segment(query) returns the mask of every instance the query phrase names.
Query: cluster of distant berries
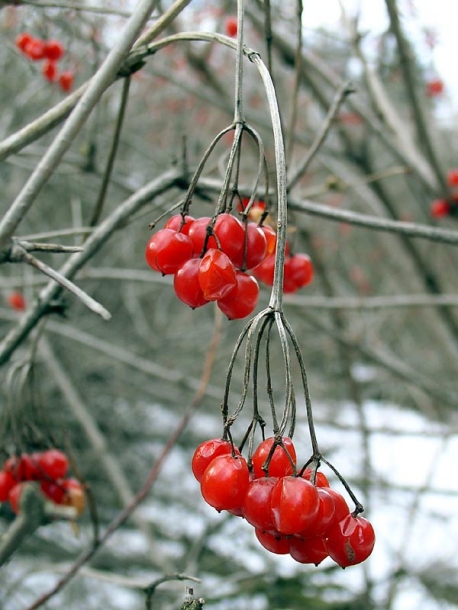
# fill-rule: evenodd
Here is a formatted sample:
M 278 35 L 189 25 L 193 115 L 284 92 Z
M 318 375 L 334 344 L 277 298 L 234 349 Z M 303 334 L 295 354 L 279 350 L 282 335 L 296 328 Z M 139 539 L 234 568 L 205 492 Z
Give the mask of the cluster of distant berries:
M 431 205 L 430 212 L 434 218 L 439 218 L 449 216 L 458 217 L 458 169 L 452 169 L 448 171 L 447 178 L 447 182 L 452 190 L 452 194 L 449 199 L 441 198 L 434 200 Z
M 24 32 L 18 35 L 15 42 L 18 49 L 27 57 L 33 61 L 43 61 L 42 68 L 43 77 L 50 82 L 56 82 L 64 92 L 68 92 L 72 89 L 74 77 L 73 71 L 67 70 L 59 72 L 58 62 L 64 56 L 65 52 L 64 46 L 57 40 L 44 40 L 37 38 L 26 32 Z
M 69 466 L 67 455 L 59 450 L 54 448 L 41 452 L 37 452 L 28 454 L 24 453 L 18 456 L 14 456 L 6 460 L 0 473 L 0 502 L 9 502 L 10 507 L 16 514 L 20 512 L 20 499 L 24 486 L 30 482 L 39 483 L 40 491 L 44 497 L 59 505 L 70 506 L 75 508 L 77 515 L 81 514 L 85 507 L 85 493 L 82 485 L 76 478 L 67 478 Z

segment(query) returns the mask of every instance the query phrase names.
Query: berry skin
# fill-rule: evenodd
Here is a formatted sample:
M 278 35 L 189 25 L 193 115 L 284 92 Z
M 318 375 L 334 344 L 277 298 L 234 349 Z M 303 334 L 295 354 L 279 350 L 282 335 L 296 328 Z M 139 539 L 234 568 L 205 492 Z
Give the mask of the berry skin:
M 9 472 L 2 470 L 0 473 L 0 503 L 8 500 L 9 494 L 10 492 L 17 483 L 13 475 Z
M 309 524 L 306 529 L 300 532 L 300 536 L 305 538 L 312 537 L 324 537 L 335 522 L 335 504 L 332 494 L 330 494 L 328 489 L 321 487 L 317 487 L 319 506 L 317 515 L 314 521 Z
M 256 307 L 259 297 L 259 286 L 257 281 L 254 277 L 250 276 L 243 272 L 237 270 L 236 275 L 236 287 L 235 292 L 231 292 L 227 297 L 218 300 L 217 304 L 220 310 L 231 320 L 244 318 L 251 314 Z
M 211 221 L 211 217 L 202 217 L 195 220 L 189 230 L 189 236 L 193 244 L 194 252 L 196 256 L 201 256 L 207 233 L 207 227 Z M 207 239 L 206 249 L 217 248 L 217 243 L 214 236 L 210 236 L 208 240 Z
M 242 510 L 243 515 L 247 521 L 257 529 L 268 531 L 275 529 L 271 511 L 271 496 L 273 488 L 278 481 L 278 477 L 264 477 L 251 481 L 244 499 Z
M 279 479 L 273 489 L 271 499 L 271 509 L 276 530 L 285 535 L 298 534 L 306 530 L 316 519 L 319 509 L 319 497 L 316 487 L 301 477 L 286 476 Z
M 272 286 L 274 279 L 275 255 L 271 254 L 272 255 L 267 255 L 261 263 L 251 270 L 254 277 L 259 281 L 263 283 L 268 286 Z
M 45 79 L 49 81 L 49 82 L 53 82 L 56 80 L 58 71 L 57 68 L 56 62 L 52 60 L 48 60 L 43 64 L 42 69 L 42 73 Z
M 292 537 L 290 541 L 290 554 L 295 561 L 306 564 L 312 563 L 318 566 L 328 555 L 324 539 L 319 537 L 304 538 Z
M 291 462 L 296 463 L 296 452 L 292 440 L 286 436 L 282 438 L 284 449 L 279 444 L 275 449 L 269 464 L 268 473 L 268 477 L 282 477 L 287 476 L 293 473 L 293 466 Z M 268 457 L 275 439 L 271 437 L 262 441 L 255 451 L 252 457 L 252 465 L 255 478 L 261 478 L 266 476 L 266 472 L 262 469 Z M 288 453 L 291 458 L 289 460 Z
M 206 252 L 201 261 L 198 274 L 199 282 L 205 298 L 210 301 L 215 301 L 227 297 L 237 289 L 236 269 L 229 258 L 224 252 L 212 248 Z
M 62 58 L 65 52 L 62 44 L 57 40 L 49 40 L 44 43 L 44 57 L 54 62 Z
M 192 471 L 198 482 L 201 482 L 203 476 L 206 469 L 215 458 L 221 455 L 232 455 L 233 447 L 229 441 L 218 438 L 205 441 L 198 446 L 195 451 L 191 463 Z M 237 455 L 240 455 L 239 450 L 234 446 L 234 450 Z
M 454 187 L 458 186 L 458 169 L 450 169 L 447 174 L 447 181 L 449 185 L 449 186 Z
M 28 483 L 22 482 L 17 484 L 11 489 L 9 493 L 8 498 L 12 511 L 16 514 L 18 514 L 20 510 L 20 506 L 19 506 L 21 494 L 24 486 Z
M 430 210 L 431 216 L 435 218 L 439 218 L 444 217 L 450 214 L 451 208 L 449 203 L 444 199 L 437 199 L 432 202 Z
M 226 19 L 225 26 L 225 30 L 227 35 L 231 37 L 236 37 L 237 35 L 238 30 L 237 19 L 235 16 L 231 16 Z
M 67 456 L 62 452 L 56 449 L 50 449 L 38 455 L 37 460 L 39 469 L 43 477 L 48 477 L 53 480 L 63 478 L 67 473 L 69 467 Z
M 191 216 L 185 214 L 184 221 L 183 225 L 183 218 L 181 214 L 177 214 L 169 218 L 165 224 L 164 228 L 172 229 L 172 230 L 180 232 L 186 235 L 188 235 L 191 227 L 195 219 Z
M 226 254 L 236 267 L 239 267 L 238 263 L 243 257 L 243 252 L 245 236 L 245 227 L 236 217 L 228 213 L 223 213 L 217 217 L 214 228 L 214 233 L 219 243 L 220 249 Z
M 32 39 L 26 47 L 25 46 L 24 53 L 33 61 L 39 61 L 45 57 L 44 52 L 45 46 L 43 41 L 38 39 Z
M 28 46 L 34 39 L 29 33 L 25 32 L 23 32 L 16 37 L 15 41 L 16 47 L 20 50 L 25 53 Z
M 183 265 L 187 261 L 192 258 L 194 250 L 191 240 L 188 236 L 171 229 L 161 229 L 152 236 L 149 241 L 146 248 L 145 257 L 148 264 L 152 269 L 162 272 L 164 275 L 176 273 Z
M 330 557 L 339 565 L 343 568 L 360 563 L 366 559 L 372 552 L 375 542 L 375 535 L 374 530 L 370 522 L 362 517 L 355 517 L 350 514 L 336 524 L 329 530 L 326 542 L 326 547 Z
M 66 494 L 63 484 L 62 480 L 51 481 L 45 480 L 40 483 L 40 487 L 42 492 L 46 497 L 52 501 L 57 504 L 63 504 Z
M 204 295 L 199 282 L 198 275 L 201 259 L 193 258 L 184 263 L 182 267 L 174 274 L 174 287 L 175 293 L 180 300 L 189 306 L 194 309 L 202 306 L 210 302 L 204 297 Z
M 328 494 L 331 495 L 334 502 L 334 514 L 333 525 L 339 522 L 350 514 L 350 510 L 346 501 L 342 495 L 337 491 L 331 488 L 325 488 Z
M 267 241 L 263 231 L 255 223 L 248 223 L 246 226 L 246 236 L 244 235 L 242 246 L 238 255 L 232 259 L 236 267 L 240 269 L 251 269 L 259 265 L 266 255 L 267 247 Z
M 67 92 L 71 91 L 72 87 L 73 87 L 74 75 L 73 71 L 68 70 L 61 73 L 58 78 L 58 83 L 63 92 Z
M 283 289 L 285 293 L 293 292 L 309 284 L 313 278 L 313 266 L 310 257 L 305 254 L 299 253 L 285 260 L 284 277 L 284 285 Z
M 220 455 L 213 460 L 205 471 L 201 481 L 201 492 L 205 501 L 219 511 L 239 508 L 243 505 L 243 501 L 249 484 L 249 470 L 245 459 L 240 456 L 234 457 L 231 455 Z
M 277 238 L 276 232 L 270 226 L 264 225 L 260 227 L 264 234 L 266 238 L 266 256 L 270 255 L 275 253 Z
M 273 553 L 278 554 L 288 554 L 290 551 L 290 540 L 277 532 L 264 531 L 259 529 L 255 529 L 255 534 L 258 540 L 263 547 L 267 550 Z
M 314 484 L 318 487 L 329 487 L 329 482 L 325 474 L 317 470 Z M 302 477 L 307 480 L 311 481 L 312 473 L 312 469 L 310 468 L 306 468 L 302 474 Z
M 22 311 L 26 309 L 26 302 L 24 296 L 19 292 L 15 291 L 10 293 L 7 297 L 7 303 L 9 307 L 17 311 Z

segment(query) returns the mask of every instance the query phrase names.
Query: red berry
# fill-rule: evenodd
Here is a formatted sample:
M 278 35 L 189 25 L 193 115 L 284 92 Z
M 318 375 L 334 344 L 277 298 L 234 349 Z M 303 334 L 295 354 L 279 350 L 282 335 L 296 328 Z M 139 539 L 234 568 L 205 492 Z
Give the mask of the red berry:
M 333 524 L 334 524 L 340 521 L 350 514 L 350 510 L 346 501 L 342 495 L 337 491 L 331 488 L 324 488 L 327 492 L 332 498 L 334 502 L 334 513 Z
M 432 202 L 430 210 L 431 216 L 437 218 L 444 217 L 450 214 L 451 208 L 449 203 L 444 199 L 437 199 Z
M 295 561 L 306 564 L 311 563 L 319 565 L 328 555 L 324 539 L 319 537 L 304 538 L 292 537 L 290 541 L 290 554 Z
M 290 539 L 289 539 L 277 532 L 265 531 L 259 529 L 255 529 L 255 534 L 258 540 L 263 547 L 267 550 L 273 553 L 278 554 L 288 554 L 290 549 Z
M 270 226 L 264 225 L 260 227 L 264 234 L 266 238 L 267 247 L 266 250 L 266 256 L 270 255 L 275 253 L 277 238 L 276 232 Z
M 53 82 L 56 80 L 57 76 L 57 66 L 55 62 L 56 61 L 48 60 L 43 64 L 42 69 L 42 73 L 45 79 L 49 81 L 49 82 Z
M 188 236 L 171 229 L 161 229 L 151 237 L 147 245 L 145 254 L 146 260 L 152 269 L 162 272 L 164 274 L 174 274 L 182 267 L 185 262 L 192 258 L 193 254 L 193 248 L 191 240 Z
M 434 97 L 442 94 L 444 90 L 444 85 L 443 81 L 439 78 L 434 78 L 426 83 L 426 94 L 430 97 Z
M 33 453 L 31 454 L 23 454 L 21 457 L 21 467 L 23 475 L 24 480 L 32 481 L 36 481 L 42 479 L 44 474 L 41 470 L 39 463 L 39 453 Z
M 52 501 L 57 504 L 63 504 L 66 494 L 62 479 L 54 481 L 45 480 L 40 483 L 40 487 L 42 492 L 46 497 Z
M 447 174 L 447 181 L 449 185 L 449 186 L 454 187 L 458 186 L 458 169 L 450 169 Z
M 16 482 L 20 482 L 26 480 L 25 472 L 26 472 L 25 466 L 25 462 L 22 458 L 22 456 L 13 456 L 6 461 L 3 468 L 4 472 L 10 473 Z
M 327 488 L 317 487 L 318 499 L 319 503 L 318 512 L 314 521 L 309 524 L 306 529 L 300 532 L 300 536 L 305 538 L 318 536 L 323 537 L 335 522 L 335 505 L 333 497 Z
M 375 535 L 374 530 L 370 522 L 362 517 L 355 517 L 350 514 L 330 529 L 327 535 L 326 547 L 330 557 L 339 565 L 343 568 L 360 563 L 366 559 L 372 552 L 375 542 Z
M 24 50 L 24 52 L 31 60 L 36 61 L 43 59 L 45 57 L 44 52 L 44 41 L 37 39 L 32 39 L 27 45 Z
M 24 487 L 27 483 L 21 482 L 12 487 L 9 493 L 8 498 L 12 511 L 16 514 L 18 514 L 20 509 L 19 502 L 20 504 L 20 498 L 22 491 Z
M 62 44 L 57 40 L 49 40 L 44 42 L 44 57 L 52 61 L 58 61 L 64 54 L 64 48 Z
M 185 215 L 183 224 L 183 218 L 181 214 L 176 214 L 168 219 L 164 226 L 166 228 L 174 230 L 182 233 L 188 235 L 191 227 L 194 221 L 193 216 Z
M 238 28 L 237 19 L 235 16 L 231 16 L 226 19 L 225 26 L 225 30 L 227 35 L 231 37 L 236 37 L 237 35 Z
M 211 221 L 211 217 L 202 217 L 195 219 L 189 230 L 189 236 L 193 244 L 195 256 L 200 256 L 202 252 L 207 234 L 207 228 Z M 207 241 L 206 249 L 217 248 L 217 243 L 214 237 L 211 235 Z
M 295 292 L 297 290 L 309 284 L 313 278 L 313 266 L 310 257 L 305 254 L 299 253 L 285 260 L 284 275 L 284 284 L 283 289 L 285 293 Z
M 7 302 L 8 306 L 17 311 L 22 311 L 26 309 L 26 302 L 24 296 L 19 292 L 15 291 L 10 293 L 7 297 Z
M 310 524 L 314 522 L 319 510 L 319 497 L 316 487 L 301 477 L 286 476 L 279 479 L 273 489 L 271 499 L 271 509 L 276 530 L 285 535 L 298 534 L 306 530 Z
M 73 71 L 68 70 L 63 72 L 59 75 L 58 81 L 60 88 L 65 92 L 67 92 L 71 91 L 73 84 L 74 79 L 74 75 Z
M 239 271 L 236 274 L 236 281 L 237 283 L 235 291 L 230 293 L 227 297 L 218 300 L 217 304 L 220 310 L 231 320 L 244 318 L 251 314 L 257 305 L 259 296 L 259 286 L 257 281 L 254 277 L 250 276 L 243 272 Z
M 28 46 L 34 39 L 29 33 L 24 32 L 18 35 L 15 40 L 15 45 L 16 43 L 17 48 L 24 52 Z
M 274 253 L 266 256 L 262 262 L 250 271 L 257 280 L 269 286 L 273 286 L 274 277 L 275 257 Z
M 228 256 L 221 251 L 214 249 L 209 249 L 202 259 L 199 268 L 198 277 L 201 288 L 206 299 L 212 301 L 223 299 L 236 291 L 237 283 L 235 268 Z
M 314 484 L 318 487 L 329 487 L 329 482 L 325 474 L 317 470 L 315 477 L 315 480 Z M 301 476 L 305 479 L 311 481 L 312 473 L 312 469 L 310 468 L 306 468 Z
M 270 461 L 267 474 L 271 477 L 282 477 L 292 474 L 294 470 L 293 466 L 296 462 L 296 452 L 292 440 L 286 436 L 282 438 L 284 448 L 277 444 Z M 266 472 L 263 468 L 268 457 L 275 440 L 273 436 L 261 442 L 255 451 L 252 457 L 252 464 L 255 478 L 266 477 Z
M 236 217 L 228 213 L 223 213 L 217 217 L 214 228 L 214 232 L 219 242 L 219 247 L 229 258 L 233 262 L 235 266 L 238 266 L 238 261 L 242 259 L 242 255 L 244 246 L 245 232 L 245 227 Z
M 17 482 L 11 473 L 3 470 L 0 473 L 0 502 L 4 502 L 8 500 L 9 494 L 12 489 L 17 483 Z
M 243 505 L 243 501 L 249 484 L 249 470 L 245 459 L 240 456 L 234 457 L 231 455 L 220 455 L 213 460 L 204 472 L 201 482 L 201 492 L 205 501 L 219 511 L 239 508 Z
M 255 223 L 248 223 L 246 226 L 246 234 L 242 243 L 242 247 L 238 255 L 233 259 L 232 259 L 236 267 L 240 269 L 251 269 L 257 266 L 265 258 L 267 249 L 267 241 L 263 231 Z
M 243 515 L 248 522 L 256 528 L 267 531 L 275 529 L 271 509 L 271 496 L 274 485 L 278 482 L 278 478 L 274 477 L 264 477 L 251 481 L 244 499 L 242 509 Z
M 62 451 L 55 449 L 51 449 L 37 455 L 37 459 L 38 465 L 43 477 L 47 477 L 54 480 L 64 477 L 67 473 L 69 464 L 67 457 Z
M 184 263 L 182 267 L 174 274 L 174 289 L 178 298 L 193 309 L 203 306 L 209 302 L 204 295 L 199 282 L 198 275 L 201 259 L 193 258 Z
M 232 455 L 233 449 L 233 445 L 227 440 L 218 438 L 214 439 L 208 440 L 200 444 L 195 451 L 191 463 L 192 471 L 197 481 L 201 482 L 204 473 L 206 469 L 215 458 L 221 455 Z M 234 446 L 234 450 L 236 454 L 240 455 L 239 450 Z

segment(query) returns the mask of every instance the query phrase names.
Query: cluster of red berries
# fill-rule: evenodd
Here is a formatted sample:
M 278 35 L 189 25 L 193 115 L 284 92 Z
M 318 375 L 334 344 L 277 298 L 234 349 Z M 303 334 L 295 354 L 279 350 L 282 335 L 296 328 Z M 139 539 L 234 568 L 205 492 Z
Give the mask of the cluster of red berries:
M 449 169 L 447 176 L 447 183 L 453 190 L 451 198 L 447 199 L 442 198 L 434 200 L 431 205 L 430 212 L 434 218 L 439 218 L 447 216 L 451 216 L 458 217 L 458 169 Z
M 62 451 L 55 449 L 50 449 L 45 451 L 28 454 L 23 453 L 19 456 L 13 456 L 6 461 L 0 473 L 0 502 L 8 501 L 13 512 L 18 513 L 20 497 L 24 486 L 29 482 L 40 482 L 40 490 L 45 497 L 57 504 L 74 507 L 78 515 L 84 511 L 85 505 L 85 494 L 82 484 L 74 478 L 65 478 L 69 468 L 68 458 Z
M 272 286 L 275 259 L 276 233 L 270 226 L 260 226 L 253 222 L 243 223 L 231 213 L 221 213 L 212 226 L 210 217 L 195 218 L 179 214 L 171 217 L 162 229 L 156 232 L 150 239 L 146 248 L 146 261 L 151 268 L 165 275 L 174 274 L 174 289 L 178 298 L 192 308 L 200 307 L 215 300 L 222 312 L 230 319 L 241 319 L 251 314 L 257 305 L 259 294 L 259 286 L 256 278 Z M 288 256 L 285 265 L 285 291 L 291 292 L 309 283 L 313 275 L 313 269 L 309 256 L 299 255 Z
M 203 442 L 196 450 L 192 459 L 192 470 L 195 477 L 200 483 L 202 496 L 207 503 L 219 511 L 224 510 L 246 519 L 255 529 L 256 536 L 262 546 L 272 553 L 289 554 L 298 562 L 318 565 L 328 556 L 343 568 L 360 563 L 371 554 L 375 541 L 375 534 L 371 523 L 363 517 L 352 514 L 343 496 L 330 486 L 324 473 L 307 468 L 296 474 L 296 452 L 291 439 L 284 437 L 281 444 L 276 444 L 273 437 L 262 441 L 253 454 L 250 467 L 240 452 L 228 440 L 214 439 Z
M 25 32 L 18 35 L 15 42 L 18 49 L 32 61 L 37 61 L 44 60 L 42 67 L 42 73 L 45 79 L 50 82 L 57 82 L 60 87 L 63 91 L 68 92 L 72 89 L 74 77 L 74 73 L 70 70 L 63 71 L 59 73 L 58 62 L 63 56 L 65 52 L 64 46 L 57 40 L 44 40 L 35 37 Z

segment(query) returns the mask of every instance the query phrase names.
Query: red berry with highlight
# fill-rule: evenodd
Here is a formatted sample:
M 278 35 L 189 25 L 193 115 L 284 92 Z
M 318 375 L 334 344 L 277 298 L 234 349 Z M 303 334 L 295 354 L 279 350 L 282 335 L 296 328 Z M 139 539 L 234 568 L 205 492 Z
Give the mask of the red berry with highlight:
M 282 438 L 284 448 L 279 445 L 276 446 L 270 461 L 267 474 L 271 477 L 283 477 L 292 474 L 294 470 L 293 465 L 296 465 L 296 453 L 295 448 L 291 439 L 287 437 Z M 275 440 L 274 436 L 262 441 L 255 451 L 252 457 L 252 465 L 255 478 L 265 477 L 267 472 L 262 469 L 268 457 Z
M 245 459 L 240 456 L 234 457 L 231 455 L 220 455 L 213 460 L 205 471 L 201 481 L 201 492 L 205 501 L 219 511 L 239 508 L 243 505 L 243 501 L 249 484 L 249 470 Z
M 330 529 L 327 536 L 326 547 L 330 557 L 339 565 L 343 568 L 360 563 L 366 559 L 372 552 L 375 542 L 375 532 L 370 522 L 362 517 L 355 517 L 350 514 Z
M 197 481 L 201 482 L 204 472 L 213 460 L 220 455 L 232 455 L 233 450 L 233 446 L 230 441 L 218 438 L 205 441 L 198 446 L 195 451 L 191 463 L 192 471 Z M 240 455 L 239 450 L 234 446 L 234 452 L 238 455 Z

